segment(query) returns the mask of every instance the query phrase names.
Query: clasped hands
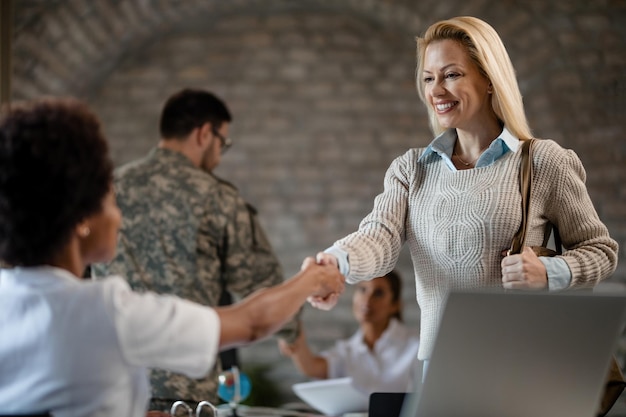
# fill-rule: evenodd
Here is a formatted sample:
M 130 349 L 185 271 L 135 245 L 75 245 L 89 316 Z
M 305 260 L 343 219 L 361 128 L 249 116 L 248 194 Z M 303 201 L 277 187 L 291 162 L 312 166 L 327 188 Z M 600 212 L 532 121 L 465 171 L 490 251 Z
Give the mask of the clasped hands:
M 311 296 L 307 298 L 309 304 L 318 309 L 327 311 L 332 309 L 336 305 L 343 290 L 343 287 L 340 291 L 331 293 L 323 297 L 319 296 Z M 301 269 L 305 269 L 311 262 L 315 262 L 319 265 L 331 265 L 338 269 L 338 262 L 335 256 L 321 252 L 316 255 L 315 261 L 313 258 L 306 258 L 303 263 Z

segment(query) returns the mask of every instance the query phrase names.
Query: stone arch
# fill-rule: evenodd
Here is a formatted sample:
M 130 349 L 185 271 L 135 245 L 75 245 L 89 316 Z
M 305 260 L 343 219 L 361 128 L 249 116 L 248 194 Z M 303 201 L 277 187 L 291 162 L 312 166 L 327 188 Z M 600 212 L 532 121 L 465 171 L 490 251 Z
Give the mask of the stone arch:
M 414 36 L 422 32 L 431 22 L 456 14 L 470 14 L 485 18 L 489 21 L 498 22 L 499 16 L 506 15 L 505 6 L 478 2 L 468 5 L 464 3 L 460 6 L 454 2 L 424 1 L 412 6 L 371 0 L 302 0 L 298 2 L 287 2 L 283 0 L 267 0 L 219 2 L 162 0 L 157 2 L 145 0 L 112 1 L 100 0 L 89 2 L 78 0 L 67 0 L 41 4 L 37 10 L 23 10 L 16 29 L 13 90 L 15 98 L 27 98 L 45 94 L 57 95 L 66 94 L 88 97 L 125 58 L 150 45 L 172 32 L 184 30 L 189 26 L 210 25 L 235 14 L 267 14 L 294 11 L 323 11 L 341 14 L 352 14 L 384 27 L 390 27 Z M 502 33 L 503 38 L 514 40 L 526 38 L 517 34 L 528 32 L 531 26 L 535 38 L 552 39 L 546 29 L 526 5 L 516 5 L 515 19 L 507 19 L 502 28 L 494 24 Z M 533 74 L 532 65 L 523 66 L 519 64 L 518 71 L 522 80 L 521 87 L 524 94 L 530 89 L 543 89 L 545 79 Z M 525 53 L 521 63 L 550 59 L 549 51 L 554 47 L 547 42 L 540 49 L 521 44 L 522 51 L 533 51 L 532 55 Z M 528 104 L 539 109 L 537 113 L 542 115 L 541 124 L 550 131 L 555 131 L 553 119 L 544 98 L 538 98 L 538 103 L 528 99 Z M 515 59 L 515 48 L 511 53 Z
M 80 0 L 67 0 L 42 3 L 37 10 L 18 10 L 19 19 L 16 29 L 14 68 L 14 98 L 26 98 L 44 94 L 89 96 L 123 60 L 173 32 L 204 24 L 211 25 L 229 16 L 245 14 L 262 15 L 299 11 L 321 11 L 340 14 L 351 14 L 383 27 L 393 28 L 412 36 L 421 33 L 431 22 L 454 15 L 469 14 L 484 18 L 493 24 L 504 39 L 518 71 L 522 93 L 528 97 L 527 103 L 542 130 L 559 139 L 558 123 L 552 115 L 552 100 L 532 91 L 549 91 L 552 82 L 544 73 L 535 69 L 540 65 L 544 68 L 560 68 L 565 63 L 576 65 L 568 56 L 571 45 L 577 43 L 576 24 L 571 22 L 570 15 L 593 10 L 594 6 L 582 7 L 576 4 L 524 3 L 510 4 L 483 2 L 444 2 L 430 0 L 408 4 L 370 0 L 303 0 L 296 2 L 280 0 L 267 0 L 216 2 L 163 0 L 159 1 L 137 0 L 118 1 L 98 0 L 87 2 Z M 580 82 L 573 74 L 581 72 L 577 68 L 565 75 L 556 83 L 566 87 L 580 87 Z M 559 24 L 559 29 L 571 32 L 557 38 L 553 36 L 550 27 Z M 571 100 L 566 100 L 559 105 L 567 105 Z
M 90 2 L 79 0 L 58 0 L 41 4 L 31 9 L 18 7 L 15 43 L 15 95 L 19 98 L 26 98 L 41 94 L 88 94 L 93 85 L 101 81 L 124 57 L 153 42 L 161 36 L 185 26 L 187 21 L 213 24 L 221 18 L 235 14 L 259 14 L 280 13 L 288 11 L 323 11 L 356 15 L 382 26 L 392 27 L 413 35 L 419 34 L 431 22 L 450 15 L 468 13 L 488 16 L 493 6 L 487 7 L 484 1 L 460 8 L 453 2 L 424 1 L 411 7 L 396 3 L 381 2 L 374 0 L 302 0 L 298 2 L 289 2 L 282 0 L 268 0 L 216 2 L 193 0 L 182 2 L 171 0 L 152 1 L 142 0 L 113 1 L 97 0 Z

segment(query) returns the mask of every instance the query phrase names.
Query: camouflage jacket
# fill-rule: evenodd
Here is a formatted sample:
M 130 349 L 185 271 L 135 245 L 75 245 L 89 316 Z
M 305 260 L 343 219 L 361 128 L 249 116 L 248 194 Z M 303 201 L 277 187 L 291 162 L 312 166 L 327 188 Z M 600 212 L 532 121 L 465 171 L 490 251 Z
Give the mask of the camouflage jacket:
M 121 167 L 115 173 L 116 198 L 123 215 L 116 257 L 108 265 L 93 265 L 92 270 L 95 277 L 117 274 L 127 278 L 131 286 L 138 291 L 149 290 L 164 294 L 172 294 L 208 306 L 217 306 L 223 284 L 237 298 L 244 297 L 255 290 L 283 282 L 281 267 L 256 217 L 256 213 L 241 197 L 235 187 L 196 167 L 183 155 L 177 152 L 155 148 L 144 158 Z M 217 374 L 220 370 L 219 362 L 205 379 L 196 380 L 161 370 L 151 370 L 152 398 L 217 402 Z M 293 339 L 297 328 L 294 321 L 285 327 L 283 337 Z

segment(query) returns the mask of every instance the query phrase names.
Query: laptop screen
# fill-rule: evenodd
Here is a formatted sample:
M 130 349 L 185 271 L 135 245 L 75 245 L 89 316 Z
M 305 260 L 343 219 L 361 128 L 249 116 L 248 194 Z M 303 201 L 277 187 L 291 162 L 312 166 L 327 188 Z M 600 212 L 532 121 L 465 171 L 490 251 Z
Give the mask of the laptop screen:
M 556 293 L 534 292 L 470 291 L 450 293 L 443 314 L 435 346 L 420 393 L 408 395 L 403 407 L 401 417 L 487 417 L 491 416 L 548 417 L 560 416 L 587 417 L 595 415 L 611 357 L 622 329 L 626 312 L 626 296 L 622 294 L 606 294 L 578 291 Z

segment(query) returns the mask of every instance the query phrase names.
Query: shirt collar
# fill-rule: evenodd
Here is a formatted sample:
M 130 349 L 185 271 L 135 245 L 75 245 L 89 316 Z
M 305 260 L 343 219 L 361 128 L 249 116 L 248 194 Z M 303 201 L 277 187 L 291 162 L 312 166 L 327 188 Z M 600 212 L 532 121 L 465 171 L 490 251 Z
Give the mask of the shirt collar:
M 378 351 L 378 346 L 385 346 L 389 344 L 388 340 L 394 339 L 399 330 L 399 323 L 396 318 L 392 317 L 389 322 L 388 326 L 381 335 L 379 339 L 375 342 L 374 351 Z M 356 351 L 364 352 L 369 350 L 367 346 L 363 340 L 363 333 L 360 328 L 351 338 L 350 343 Z
M 58 285 L 71 285 L 80 284 L 81 280 L 68 271 L 63 269 L 51 266 L 39 266 L 35 267 L 19 267 L 0 269 L 0 285 L 40 288 L 52 287 Z
M 509 151 L 516 152 L 519 145 L 519 138 L 515 137 L 505 126 L 500 134 L 490 145 L 477 162 L 475 167 L 486 166 L 494 162 Z M 419 158 L 418 162 L 425 160 L 433 154 L 439 155 L 451 169 L 456 170 L 451 160 L 453 149 L 457 138 L 456 129 L 448 129 L 436 137 L 428 146 Z
M 153 147 L 149 153 L 150 156 L 155 157 L 167 163 L 185 164 L 191 167 L 197 168 L 190 159 L 181 152 L 176 151 L 171 149 L 159 147 Z
M 508 149 L 513 152 L 516 152 L 520 144 L 520 139 L 514 135 L 504 126 L 502 133 L 498 137 Z
M 440 156 L 446 155 L 451 156 L 455 142 L 457 137 L 455 129 L 448 129 L 433 139 L 433 140 L 427 147 L 419 158 L 417 162 L 424 160 L 433 154 L 437 154 Z

